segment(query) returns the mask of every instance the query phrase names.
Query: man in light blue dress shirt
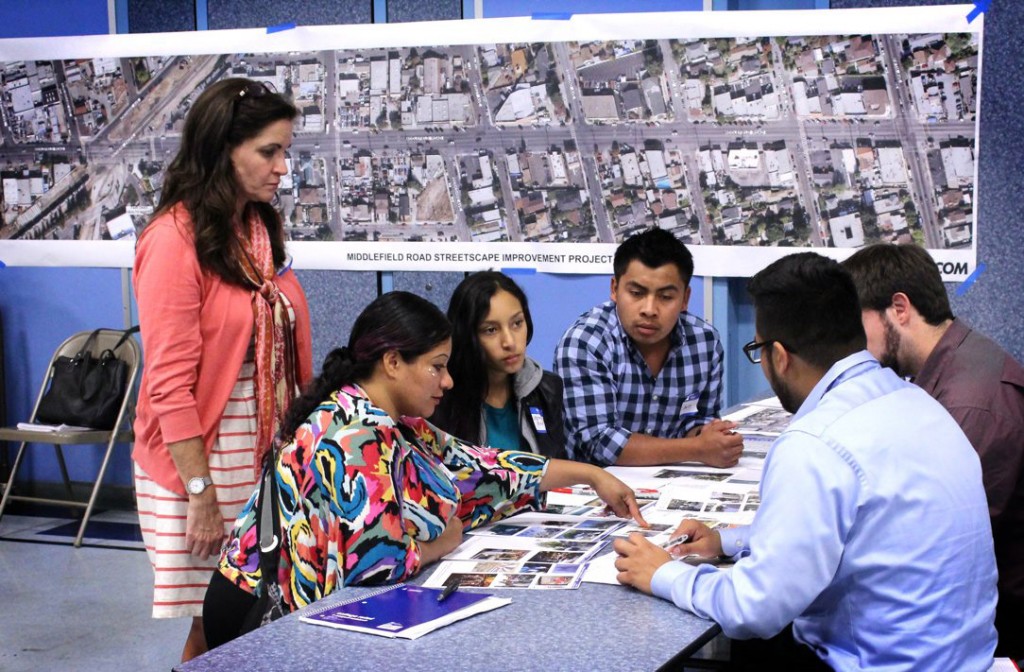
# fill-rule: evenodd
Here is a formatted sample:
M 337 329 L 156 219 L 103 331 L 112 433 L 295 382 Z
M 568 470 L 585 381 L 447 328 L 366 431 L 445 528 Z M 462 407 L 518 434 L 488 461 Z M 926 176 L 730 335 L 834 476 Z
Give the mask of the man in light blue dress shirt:
M 748 285 L 755 302 L 756 339 L 744 348 L 751 361 L 758 362 L 785 409 L 796 413 L 790 426 L 774 444 L 766 460 L 761 488 L 761 505 L 752 525 L 716 531 L 693 521 L 684 521 L 677 532 L 690 534 L 691 542 L 672 549 L 677 554 L 726 555 L 737 562 L 731 569 L 680 562 L 638 534 L 617 542 L 619 581 L 668 600 L 700 616 L 716 620 L 731 639 L 772 638 L 789 627 L 797 646 L 836 670 L 983 671 L 991 667 L 995 645 L 996 572 L 990 524 L 978 457 L 954 419 L 928 394 L 883 367 L 867 352 L 856 291 L 850 276 L 837 263 L 811 252 L 781 258 L 756 275 Z

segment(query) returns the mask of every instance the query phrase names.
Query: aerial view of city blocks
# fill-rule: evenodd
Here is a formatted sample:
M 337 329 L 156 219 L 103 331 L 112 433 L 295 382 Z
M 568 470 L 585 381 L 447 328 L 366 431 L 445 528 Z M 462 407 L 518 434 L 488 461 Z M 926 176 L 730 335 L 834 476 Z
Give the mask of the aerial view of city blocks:
M 938 33 L 490 44 L 301 52 L 9 61 L 0 64 L 2 217 L 0 239 L 90 240 L 132 238 L 145 224 L 159 197 L 163 170 L 176 151 L 185 114 L 204 87 L 221 78 L 243 76 L 267 83 L 292 100 L 299 110 L 287 177 L 281 181 L 278 202 L 291 240 L 616 242 L 635 231 L 655 224 L 696 245 L 858 247 L 874 241 L 914 241 L 932 249 L 970 248 L 974 234 L 975 129 L 978 106 L 978 35 Z

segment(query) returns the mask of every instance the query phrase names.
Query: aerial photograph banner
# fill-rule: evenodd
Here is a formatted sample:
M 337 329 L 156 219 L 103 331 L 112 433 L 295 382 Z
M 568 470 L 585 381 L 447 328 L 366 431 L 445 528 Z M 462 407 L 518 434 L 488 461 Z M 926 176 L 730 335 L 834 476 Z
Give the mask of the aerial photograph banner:
M 423 23 L 301 27 L 279 32 L 248 30 L 0 40 L 0 262 L 7 265 L 132 266 L 135 240 L 159 201 L 164 170 L 176 153 L 185 115 L 204 88 L 224 77 L 260 80 L 292 100 L 298 110 L 288 168 L 276 198 L 296 268 L 363 270 L 463 270 L 525 268 L 558 273 L 609 273 L 616 243 L 649 225 L 667 229 L 689 245 L 701 276 L 746 276 L 799 247 L 843 258 L 865 244 L 917 242 L 929 249 L 946 279 L 962 279 L 975 269 L 982 17 L 968 22 L 969 5 L 878 9 L 575 15 L 569 21 L 508 18 Z

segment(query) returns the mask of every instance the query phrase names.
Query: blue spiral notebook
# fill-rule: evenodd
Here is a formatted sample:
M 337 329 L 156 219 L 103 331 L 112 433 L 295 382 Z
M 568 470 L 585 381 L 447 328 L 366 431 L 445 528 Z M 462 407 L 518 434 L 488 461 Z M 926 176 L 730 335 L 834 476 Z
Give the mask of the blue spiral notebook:
M 482 593 L 454 592 L 442 602 L 437 601 L 441 590 L 413 585 L 397 585 L 353 600 L 329 606 L 300 617 L 303 622 L 341 629 L 368 633 L 393 638 L 415 639 L 454 622 L 507 605 L 512 600 Z

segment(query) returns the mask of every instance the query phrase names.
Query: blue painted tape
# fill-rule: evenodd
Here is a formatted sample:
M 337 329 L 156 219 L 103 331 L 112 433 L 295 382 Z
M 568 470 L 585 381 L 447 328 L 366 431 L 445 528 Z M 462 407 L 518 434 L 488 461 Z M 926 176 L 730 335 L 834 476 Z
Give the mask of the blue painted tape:
M 989 8 L 991 0 L 975 0 L 974 4 L 975 6 L 967 16 L 968 23 L 970 23 L 981 14 L 987 12 Z
M 986 263 L 979 263 L 974 271 L 960 284 L 956 290 L 956 296 L 963 296 L 977 280 L 986 268 Z
M 531 20 L 570 20 L 573 14 L 570 12 L 536 12 L 531 15 Z
M 533 275 L 537 273 L 537 270 L 533 268 L 502 268 L 501 271 L 503 274 L 511 276 L 514 275 Z
M 273 26 L 268 26 L 266 29 L 267 34 L 281 32 L 296 28 L 296 22 L 290 22 L 288 23 L 280 24 Z

